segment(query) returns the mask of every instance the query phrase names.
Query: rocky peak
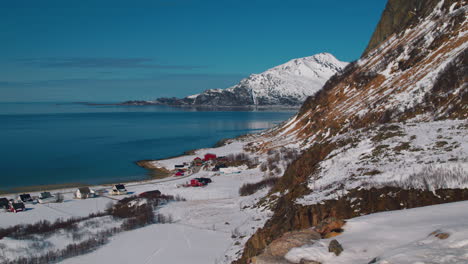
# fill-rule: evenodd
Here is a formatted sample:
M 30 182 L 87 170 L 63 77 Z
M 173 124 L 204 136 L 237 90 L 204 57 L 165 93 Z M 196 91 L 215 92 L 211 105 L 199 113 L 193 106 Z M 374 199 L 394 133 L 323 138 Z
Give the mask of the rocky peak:
M 400 32 L 411 24 L 416 22 L 426 16 L 429 15 L 439 1 L 437 0 L 389 0 L 378 24 L 364 53 L 365 56 L 370 51 L 375 48 L 388 38 L 391 35 Z

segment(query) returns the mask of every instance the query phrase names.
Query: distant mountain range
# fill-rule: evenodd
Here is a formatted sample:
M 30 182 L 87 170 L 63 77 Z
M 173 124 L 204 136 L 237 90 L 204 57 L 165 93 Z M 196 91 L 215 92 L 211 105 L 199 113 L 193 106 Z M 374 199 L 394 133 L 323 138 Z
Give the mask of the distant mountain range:
M 326 81 L 332 76 L 343 69 L 349 63 L 340 61 L 331 54 L 327 53 L 321 53 L 313 56 L 295 59 L 259 74 L 253 74 L 242 80 L 234 86 L 224 89 L 210 89 L 198 94 L 193 95 L 182 98 L 160 98 L 148 101 L 129 101 L 122 103 L 126 105 L 146 105 L 150 104 L 163 105 L 186 106 L 211 106 L 215 107 L 222 106 L 299 106 L 305 101 L 307 97 L 312 95 L 322 88 Z

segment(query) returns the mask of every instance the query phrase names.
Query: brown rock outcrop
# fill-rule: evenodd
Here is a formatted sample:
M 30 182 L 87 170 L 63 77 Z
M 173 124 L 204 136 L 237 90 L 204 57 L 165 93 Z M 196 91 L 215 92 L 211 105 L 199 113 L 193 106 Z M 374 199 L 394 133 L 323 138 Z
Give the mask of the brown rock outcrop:
M 251 263 L 260 264 L 275 264 L 290 263 L 283 258 L 288 253 L 290 249 L 312 243 L 313 241 L 321 238 L 320 234 L 311 228 L 310 228 L 299 231 L 288 232 L 284 234 L 279 238 L 271 242 L 262 254 L 251 259 Z

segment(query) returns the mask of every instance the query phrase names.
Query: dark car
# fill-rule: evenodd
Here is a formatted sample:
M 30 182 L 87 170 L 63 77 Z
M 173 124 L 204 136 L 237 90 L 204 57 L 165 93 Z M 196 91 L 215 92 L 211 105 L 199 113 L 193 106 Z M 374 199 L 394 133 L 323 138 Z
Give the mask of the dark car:
M 212 182 L 213 181 L 209 178 L 205 178 L 201 177 L 203 178 L 196 178 L 197 180 L 205 185 L 206 185 Z

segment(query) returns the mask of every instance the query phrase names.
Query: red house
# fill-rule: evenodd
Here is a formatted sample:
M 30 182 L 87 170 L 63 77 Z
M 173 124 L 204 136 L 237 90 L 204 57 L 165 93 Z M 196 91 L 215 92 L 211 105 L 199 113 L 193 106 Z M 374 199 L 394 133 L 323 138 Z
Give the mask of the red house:
M 218 157 L 216 155 L 211 153 L 207 153 L 206 155 L 205 153 L 204 160 L 205 161 L 214 160 Z
M 176 176 L 184 176 L 184 173 L 182 171 L 178 171 L 175 175 Z

